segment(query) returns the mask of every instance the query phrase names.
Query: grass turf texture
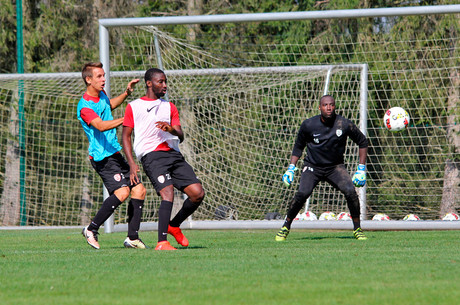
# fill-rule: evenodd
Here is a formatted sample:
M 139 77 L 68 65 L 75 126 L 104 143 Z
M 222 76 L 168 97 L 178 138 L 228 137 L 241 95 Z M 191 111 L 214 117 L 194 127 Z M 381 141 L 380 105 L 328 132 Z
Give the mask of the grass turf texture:
M 183 230 L 190 241 L 190 247 L 172 251 L 137 250 L 123 248 L 124 233 L 102 234 L 99 239 L 102 249 L 96 250 L 87 245 L 79 230 L 42 230 L 0 231 L 0 304 L 16 304 L 204 304 L 457 304 L 460 297 L 460 244 L 457 231 L 392 231 L 367 232 L 368 241 L 353 240 L 351 231 L 314 231 L 298 230 L 294 228 L 285 242 L 274 242 L 275 230 L 251 230 L 217 231 Z M 157 232 L 141 232 L 141 237 L 149 246 L 154 247 Z M 173 238 L 168 239 L 177 246 Z

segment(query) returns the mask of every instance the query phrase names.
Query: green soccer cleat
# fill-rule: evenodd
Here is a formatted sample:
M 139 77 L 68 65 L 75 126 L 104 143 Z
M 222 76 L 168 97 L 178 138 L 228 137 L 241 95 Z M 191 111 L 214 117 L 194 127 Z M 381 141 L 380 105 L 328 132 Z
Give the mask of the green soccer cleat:
M 275 237 L 275 241 L 285 241 L 290 231 L 286 226 L 283 226 L 278 233 L 277 233 Z
M 354 237 L 358 240 L 367 240 L 367 238 L 364 234 L 361 228 L 357 228 L 357 229 L 353 231 L 353 233 Z

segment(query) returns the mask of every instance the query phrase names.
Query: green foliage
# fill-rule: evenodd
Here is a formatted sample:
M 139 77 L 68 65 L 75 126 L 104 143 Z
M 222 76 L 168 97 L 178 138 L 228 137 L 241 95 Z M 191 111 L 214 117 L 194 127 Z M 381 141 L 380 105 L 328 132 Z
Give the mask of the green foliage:
M 7 0 L 0 0 L 0 66 L 0 73 L 11 73 L 16 72 L 16 65 L 13 63 L 16 63 L 16 31 L 15 8 L 11 1 Z

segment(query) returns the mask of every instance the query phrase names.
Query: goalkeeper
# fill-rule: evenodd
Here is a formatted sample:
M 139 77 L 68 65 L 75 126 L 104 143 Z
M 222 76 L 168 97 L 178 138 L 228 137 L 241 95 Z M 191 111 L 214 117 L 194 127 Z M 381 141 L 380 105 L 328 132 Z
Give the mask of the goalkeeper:
M 365 136 L 353 122 L 335 113 L 335 99 L 329 95 L 325 95 L 320 100 L 319 110 L 321 114 L 305 120 L 301 125 L 293 149 L 289 167 L 281 180 L 289 187 L 293 180 L 297 162 L 301 156 L 305 147 L 307 147 L 307 153 L 304 160 L 299 187 L 291 203 L 284 223 L 281 229 L 276 235 L 275 241 L 284 241 L 289 233 L 292 222 L 313 190 L 320 181 L 326 181 L 345 195 L 352 219 L 354 228 L 353 234 L 356 239 L 361 240 L 367 239 L 360 226 L 360 204 L 355 188 L 364 186 L 366 181 L 365 164 L 367 156 L 368 142 Z M 359 164 L 356 172 L 351 179 L 344 164 L 344 154 L 348 137 L 359 146 Z

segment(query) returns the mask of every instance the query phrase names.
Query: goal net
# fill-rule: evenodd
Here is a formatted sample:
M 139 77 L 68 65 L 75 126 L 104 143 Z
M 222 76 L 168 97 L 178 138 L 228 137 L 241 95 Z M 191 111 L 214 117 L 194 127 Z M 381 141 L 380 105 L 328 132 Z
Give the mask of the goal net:
M 459 203 L 458 188 L 460 181 L 458 158 L 460 142 L 458 131 L 459 56 L 458 25 L 453 15 L 437 15 L 432 18 L 417 16 L 366 20 L 360 19 L 217 24 L 158 26 L 109 27 L 110 47 L 110 95 L 115 96 L 121 93 L 132 78 L 142 78 L 145 70 L 152 67 L 162 67 L 168 76 L 168 98 L 178 106 L 186 139 L 181 146 L 182 152 L 195 169 L 207 193 L 205 200 L 192 218 L 199 220 L 228 219 L 249 220 L 262 219 L 277 212 L 282 218 L 298 184 L 298 172 L 292 187 L 287 189 L 280 179 L 288 164 L 298 128 L 303 120 L 317 114 L 319 98 L 326 92 L 336 97 L 338 112 L 366 129 L 370 145 L 367 165 L 368 173 L 365 201 L 365 214 L 387 213 L 391 219 L 402 219 L 407 213 L 416 213 L 420 218 L 435 220 L 448 211 L 457 211 Z M 0 153 L 0 225 L 22 224 L 34 226 L 45 225 L 84 225 L 95 214 L 103 199 L 101 180 L 90 166 L 87 155 L 87 140 L 76 118 L 76 105 L 85 89 L 79 73 L 30 75 L 0 75 L 0 137 L 2 143 Z M 309 199 L 309 210 L 317 214 L 327 211 L 338 213 L 347 210 L 344 198 L 327 184 L 320 184 Z M 390 133 L 384 127 L 382 120 L 385 111 L 392 106 L 404 107 L 411 116 L 411 125 L 402 133 Z M 156 221 L 159 202 L 147 178 L 142 176 L 148 191 L 143 221 Z M 362 63 L 368 67 L 367 120 L 361 123 Z M 357 148 L 350 140 L 346 154 L 346 166 L 352 175 L 357 163 Z M 114 216 L 116 224 L 127 223 L 126 204 Z M 275 34 L 254 36 L 258 26 L 272 28 Z M 276 27 L 289 27 L 292 35 L 276 36 Z M 408 32 L 401 30 L 409 24 L 417 24 L 421 29 Z M 123 105 L 113 113 L 115 117 L 123 116 Z M 434 20 L 446 26 L 428 28 Z M 177 193 L 175 206 L 179 206 L 184 199 Z M 143 86 L 138 86 L 134 94 L 143 95 Z

